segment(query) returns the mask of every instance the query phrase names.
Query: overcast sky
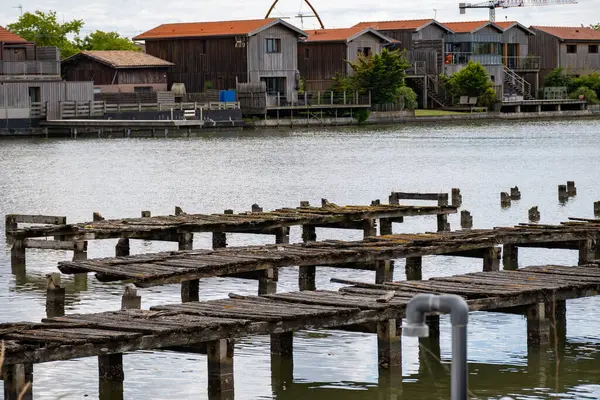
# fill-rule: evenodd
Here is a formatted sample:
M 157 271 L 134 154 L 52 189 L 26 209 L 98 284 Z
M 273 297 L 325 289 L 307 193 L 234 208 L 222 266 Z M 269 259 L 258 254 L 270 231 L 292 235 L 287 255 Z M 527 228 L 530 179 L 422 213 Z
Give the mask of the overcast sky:
M 59 17 L 68 20 L 77 18 L 85 20 L 84 34 L 94 30 L 117 31 L 128 38 L 164 23 L 263 18 L 271 4 L 270 0 L 231 0 L 227 1 L 203 0 L 97 0 L 93 1 L 79 0 L 1 0 L 0 17 L 0 25 L 4 26 L 16 20 L 20 13 L 17 5 L 22 4 L 24 12 L 39 10 L 56 10 Z M 458 1 L 448 0 L 393 1 L 377 2 L 361 0 L 311 0 L 327 28 L 349 27 L 360 21 L 434 18 L 435 14 L 438 21 L 459 21 L 488 19 L 488 9 L 469 9 L 465 15 L 459 15 Z M 596 8 L 600 6 L 600 0 L 580 0 L 578 4 L 536 7 L 496 9 L 496 21 L 517 20 L 525 25 L 539 25 L 580 26 L 600 22 L 600 14 Z M 294 17 L 300 12 L 310 15 L 310 8 L 299 0 L 280 0 L 272 15 L 292 17 L 289 21 L 300 27 L 301 21 Z M 304 29 L 316 28 L 316 20 L 308 18 L 304 22 Z

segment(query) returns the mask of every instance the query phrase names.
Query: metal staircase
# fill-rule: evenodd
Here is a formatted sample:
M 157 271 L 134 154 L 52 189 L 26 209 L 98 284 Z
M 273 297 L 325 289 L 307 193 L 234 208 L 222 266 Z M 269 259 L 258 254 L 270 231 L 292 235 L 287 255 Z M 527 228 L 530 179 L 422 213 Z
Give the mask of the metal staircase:
M 505 92 L 507 87 L 511 91 L 521 96 L 526 100 L 532 100 L 536 99 L 531 95 L 531 85 L 525 80 L 517 74 L 512 70 L 504 66 L 504 78 Z
M 442 108 L 447 108 L 449 106 L 445 98 L 439 94 L 438 89 L 441 85 L 432 75 L 428 75 L 424 67 L 422 68 L 415 63 L 414 69 L 414 73 L 418 75 L 422 75 L 425 79 L 416 79 L 415 84 L 419 90 L 423 91 L 424 85 L 424 80 L 427 80 L 427 96 L 435 103 Z

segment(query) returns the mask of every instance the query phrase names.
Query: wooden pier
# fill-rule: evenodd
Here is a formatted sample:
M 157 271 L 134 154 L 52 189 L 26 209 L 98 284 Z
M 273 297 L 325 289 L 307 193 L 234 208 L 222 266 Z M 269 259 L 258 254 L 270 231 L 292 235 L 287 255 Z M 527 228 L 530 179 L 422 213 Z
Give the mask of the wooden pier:
M 236 338 L 267 334 L 271 336 L 271 355 L 278 360 L 291 358 L 293 353 L 293 332 L 306 329 L 329 329 L 360 324 L 377 328 L 380 377 L 401 374 L 401 339 L 398 322 L 403 318 L 408 301 L 417 293 L 453 293 L 465 298 L 471 310 L 522 314 L 526 316 L 528 346 L 543 349 L 551 340 L 551 325 L 555 340 L 564 340 L 566 321 L 565 300 L 598 295 L 600 291 L 600 266 L 597 262 L 573 267 L 545 266 L 523 268 L 516 271 L 492 271 L 415 281 L 374 284 L 358 282 L 345 282 L 353 285 L 334 291 L 310 291 L 254 296 L 229 295 L 227 299 L 158 306 L 140 311 L 135 290 L 128 286 L 124 298 L 123 311 L 73 315 L 46 319 L 41 323 L 17 323 L 0 325 L 0 337 L 6 348 L 4 374 L 6 398 L 14 398 L 32 378 L 32 364 L 86 357 L 98 357 L 100 384 L 107 381 L 123 382 L 123 353 L 132 351 L 177 348 L 206 343 L 208 370 L 208 390 L 211 398 L 233 398 L 233 384 L 234 342 Z M 439 330 L 439 316 L 431 315 L 428 320 L 434 341 Z

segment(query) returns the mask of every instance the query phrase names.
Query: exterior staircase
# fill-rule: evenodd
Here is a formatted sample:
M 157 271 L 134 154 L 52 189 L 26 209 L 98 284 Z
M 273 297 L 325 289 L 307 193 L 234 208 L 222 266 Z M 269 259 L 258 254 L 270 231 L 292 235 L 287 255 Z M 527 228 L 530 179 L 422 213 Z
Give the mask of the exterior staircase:
M 449 107 L 447 101 L 438 93 L 437 88 L 439 88 L 440 84 L 437 80 L 430 75 L 424 75 L 427 82 L 427 95 L 429 99 L 430 99 L 440 107 L 445 108 Z M 420 79 L 415 79 L 415 84 L 422 92 L 424 85 L 424 81 Z
M 526 100 L 535 100 L 531 93 L 531 85 L 525 80 L 511 69 L 504 67 L 504 83 L 505 88 L 504 90 L 506 93 L 508 88 L 510 93 L 511 92 L 521 96 Z

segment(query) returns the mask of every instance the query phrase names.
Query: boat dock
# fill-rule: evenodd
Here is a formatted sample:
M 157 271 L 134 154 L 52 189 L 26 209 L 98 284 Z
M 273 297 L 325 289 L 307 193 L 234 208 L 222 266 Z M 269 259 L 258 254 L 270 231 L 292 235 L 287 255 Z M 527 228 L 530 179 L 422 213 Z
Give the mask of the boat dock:
M 33 364 L 87 357 L 98 357 L 101 399 L 115 398 L 113 392 L 102 395 L 103 382 L 123 382 L 123 353 L 141 350 L 166 349 L 183 349 L 201 343 L 206 343 L 208 370 L 208 390 L 210 398 L 232 399 L 234 390 L 234 342 L 236 338 L 270 334 L 272 365 L 284 362 L 293 356 L 293 331 L 309 329 L 332 329 L 352 325 L 377 326 L 378 360 L 381 377 L 401 376 L 401 340 L 399 322 L 404 316 L 406 304 L 417 293 L 457 294 L 465 298 L 471 311 L 505 312 L 525 315 L 527 322 L 527 344 L 533 348 L 543 348 L 552 340 L 564 340 L 566 307 L 565 300 L 598 295 L 600 291 L 600 266 L 597 262 L 573 267 L 544 266 L 524 268 L 516 271 L 490 271 L 417 281 L 376 284 L 353 282 L 337 291 L 309 291 L 253 296 L 230 295 L 227 299 L 158 306 L 139 311 L 140 301 L 134 288 L 127 286 L 123 299 L 123 311 L 74 315 L 46 319 L 41 323 L 17 323 L 0 325 L 0 337 L 6 349 L 4 366 L 5 398 L 15 398 L 27 382 L 32 382 Z M 433 315 L 428 318 L 431 336 L 426 340 L 439 342 L 439 316 Z

